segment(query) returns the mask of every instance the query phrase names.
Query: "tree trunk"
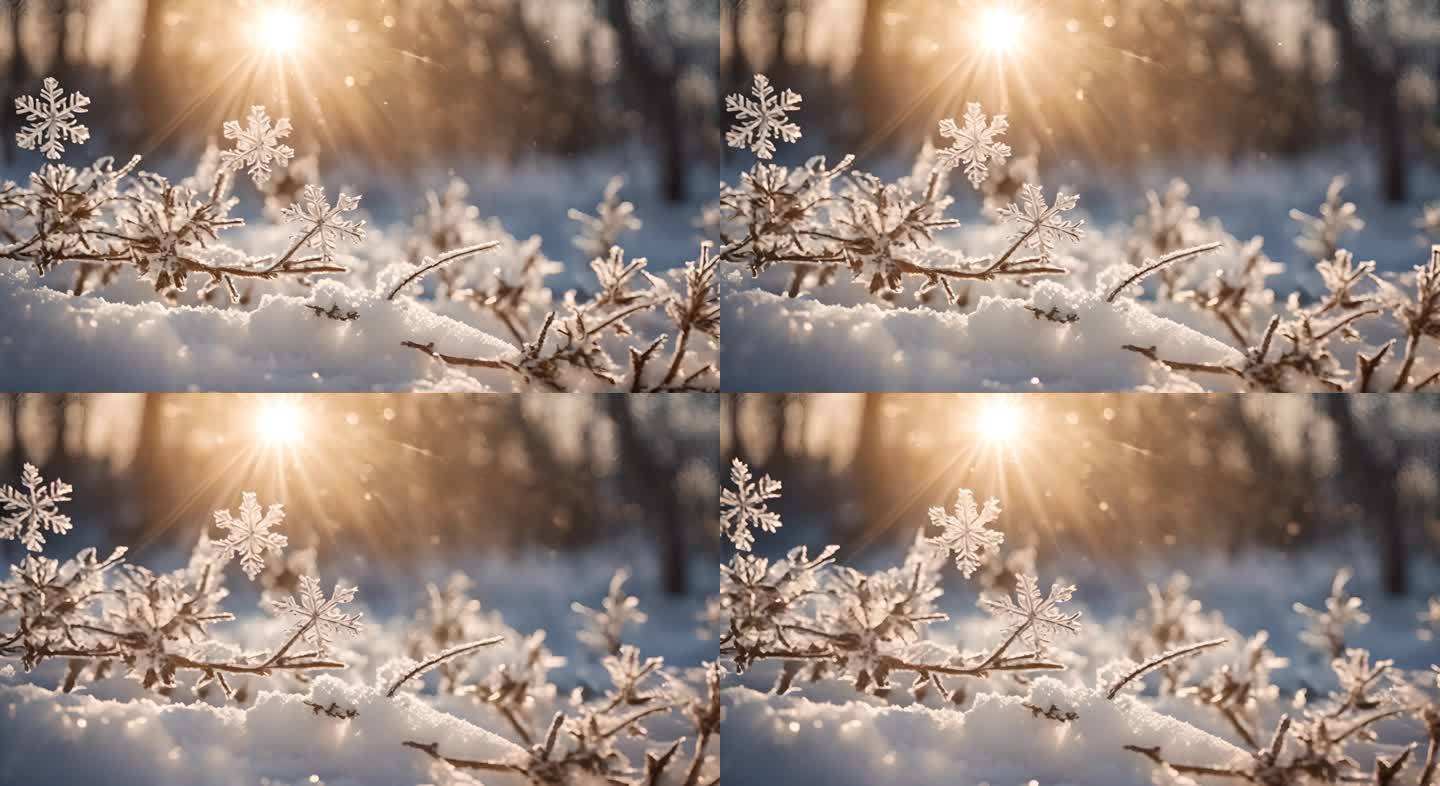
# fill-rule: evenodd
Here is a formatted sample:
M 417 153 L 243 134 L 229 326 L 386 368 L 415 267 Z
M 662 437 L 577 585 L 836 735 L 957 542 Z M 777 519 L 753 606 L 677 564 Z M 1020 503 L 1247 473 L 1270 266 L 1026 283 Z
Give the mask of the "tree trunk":
M 1398 469 L 1373 450 L 1350 409 L 1350 396 L 1332 395 L 1323 397 L 1335 426 L 1342 464 L 1339 470 L 1341 484 L 1349 496 L 1361 502 L 1367 519 L 1361 525 L 1378 536 L 1384 590 L 1390 595 L 1399 596 L 1408 594 L 1409 578 L 1405 525 L 1400 504 L 1400 495 L 1397 481 Z
M 648 51 L 630 13 L 629 0 L 606 0 L 607 16 L 616 33 L 623 68 L 641 92 L 641 100 L 658 119 L 662 157 L 662 189 L 665 199 L 673 204 L 683 201 L 687 193 L 684 133 L 679 94 L 678 77 L 679 63 L 664 68 Z
M 883 58 L 884 16 L 888 0 L 865 0 L 861 26 L 859 47 L 852 76 L 852 83 L 859 96 L 862 111 L 867 112 L 866 123 L 883 115 L 881 80 Z
M 750 69 L 745 53 L 742 37 L 742 24 L 743 19 L 742 0 L 726 0 L 722 10 L 728 46 L 729 59 L 727 63 L 725 83 L 727 87 L 726 92 L 734 92 L 742 90 Z
M 1405 134 L 1403 112 L 1399 90 L 1399 75 L 1402 70 L 1398 63 L 1382 64 L 1361 39 L 1351 15 L 1349 0 L 1327 0 L 1326 5 L 1328 21 L 1335 31 L 1338 41 L 1341 65 L 1341 78 L 1349 81 L 1349 86 L 1355 95 L 1362 97 L 1369 106 L 1367 114 L 1378 126 L 1384 196 L 1390 202 L 1402 202 L 1408 197 L 1408 180 L 1405 165 Z
M 769 69 L 775 82 L 784 83 L 788 81 L 790 65 L 789 54 L 791 43 L 791 0 L 773 0 L 774 5 L 773 12 L 775 35 L 773 54 Z
M 606 397 L 609 404 L 609 413 L 615 424 L 622 458 L 626 466 L 627 493 L 640 497 L 644 511 L 658 511 L 659 519 L 652 522 L 657 539 L 663 587 L 670 595 L 684 595 L 689 587 L 688 566 L 683 507 L 673 477 L 673 469 L 663 465 L 641 434 L 630 407 L 630 396 L 612 395 Z
M 166 76 L 163 47 L 165 20 L 170 0 L 145 0 L 145 10 L 142 20 L 138 54 L 132 76 L 132 86 L 137 94 L 139 108 L 143 115 L 140 119 L 140 128 L 157 128 L 164 124 L 158 119 L 165 114 L 166 104 L 162 87 Z
M 49 67 L 49 73 L 64 82 L 70 70 L 70 63 L 68 47 L 71 37 L 70 19 L 72 8 L 71 0 L 54 0 L 55 32 Z
M 8 22 L 10 35 L 10 61 L 8 69 L 8 88 L 4 97 L 4 120 L 0 123 L 6 140 L 12 139 L 18 129 L 17 117 L 11 110 L 15 101 L 22 94 L 29 72 L 29 68 L 23 47 L 23 38 L 21 28 L 25 3 L 13 2 L 9 4 Z M 3 149 L 3 159 L 6 164 L 13 162 L 15 153 L 8 141 L 0 149 Z

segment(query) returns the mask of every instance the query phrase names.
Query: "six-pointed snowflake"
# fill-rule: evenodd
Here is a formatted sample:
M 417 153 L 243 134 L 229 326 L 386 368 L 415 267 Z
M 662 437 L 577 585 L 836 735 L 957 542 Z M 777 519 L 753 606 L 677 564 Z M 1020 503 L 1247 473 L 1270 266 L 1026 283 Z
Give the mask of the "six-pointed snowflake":
M 15 99 L 16 112 L 30 122 L 16 134 L 16 142 L 21 149 L 32 150 L 39 146 L 40 151 L 49 159 L 59 159 L 64 149 L 64 142 L 83 144 L 88 141 L 90 135 L 87 127 L 77 122 L 77 115 L 87 113 L 90 99 L 82 94 L 74 92 L 67 97 L 56 79 L 47 77 L 44 81 L 40 99 L 27 95 Z
M 1065 219 L 1065 213 L 1075 208 L 1079 197 L 1058 192 L 1054 206 L 1047 206 L 1043 191 L 1039 186 L 1027 184 L 1022 187 L 1022 205 L 1012 204 L 999 211 L 1001 218 L 1016 224 L 1018 228 L 1013 240 L 1025 239 L 1023 244 L 1039 252 L 1042 259 L 1049 259 L 1059 241 L 1063 239 L 1074 242 L 1082 238 L 1084 221 L 1074 222 Z
M 266 183 L 272 175 L 272 165 L 285 166 L 295 155 L 294 149 L 278 141 L 290 134 L 292 127 L 289 118 L 281 118 L 272 126 L 264 106 L 256 105 L 251 108 L 244 127 L 237 121 L 227 121 L 223 127 L 224 138 L 236 142 L 234 149 L 220 152 L 222 169 L 236 171 L 246 168 L 256 186 Z
M 0 488 L 0 506 L 6 511 L 0 518 L 0 539 L 18 539 L 29 551 L 40 552 L 45 542 L 43 532 L 47 530 L 57 535 L 67 533 L 73 527 L 70 518 L 58 511 L 58 503 L 69 502 L 73 488 L 60 479 L 45 484 L 36 465 L 25 463 L 22 475 L 22 490 L 7 485 Z
M 270 532 L 270 528 L 283 523 L 284 515 L 283 504 L 271 504 L 263 515 L 255 493 L 246 491 L 242 496 L 239 519 L 233 518 L 228 510 L 218 510 L 213 513 L 216 526 L 228 532 L 226 539 L 217 543 L 218 547 L 224 549 L 228 559 L 239 555 L 242 568 L 251 581 L 264 569 L 264 552 L 268 550 L 279 556 L 288 542 L 286 536 Z
M 326 262 L 333 260 L 337 245 L 342 239 L 357 243 L 365 241 L 364 221 L 354 222 L 345 219 L 344 214 L 359 207 L 361 197 L 340 193 L 334 207 L 330 206 L 322 186 L 312 184 L 305 187 L 300 200 L 281 211 L 287 222 L 299 224 L 294 239 L 318 251 Z
M 782 484 L 767 475 L 755 483 L 749 469 L 739 458 L 732 461 L 731 480 L 736 488 L 723 490 L 721 497 L 721 527 L 731 540 L 738 551 L 750 551 L 754 541 L 753 526 L 771 534 L 781 527 L 780 514 L 767 510 L 766 501 L 779 498 Z
M 967 103 L 963 126 L 950 119 L 940 121 L 939 130 L 942 136 L 953 141 L 950 147 L 936 151 L 936 165 L 949 171 L 962 165 L 972 187 L 979 189 L 989 175 L 989 163 L 1001 167 L 1011 155 L 1011 147 L 994 139 L 1008 130 L 1008 118 L 1004 115 L 996 115 L 987 123 L 980 103 Z
M 739 149 L 747 147 L 760 159 L 771 159 L 776 149 L 774 139 L 780 139 L 787 143 L 795 143 L 802 136 L 800 126 L 790 121 L 786 113 L 799 110 L 802 98 L 798 93 L 788 89 L 778 96 L 766 75 L 756 74 L 751 91 L 753 99 L 735 93 L 726 97 L 726 111 L 737 115 L 737 121 L 727 133 L 727 142 L 730 147 Z
M 967 489 L 958 490 L 953 516 L 942 507 L 930 507 L 929 517 L 932 524 L 943 529 L 941 534 L 927 542 L 955 555 L 956 566 L 967 580 L 978 569 L 986 555 L 996 556 L 1004 539 L 1004 533 L 987 529 L 986 525 L 996 521 L 1001 511 L 998 499 L 992 498 L 986 501 L 982 509 L 977 507 L 973 493 Z
M 1018 579 L 1014 603 L 1008 598 L 984 598 L 982 604 L 986 610 L 997 616 L 1008 617 L 1007 636 L 1020 630 L 1020 637 L 1036 653 L 1043 652 L 1056 635 L 1063 632 L 1073 634 L 1079 633 L 1081 613 L 1065 614 L 1060 611 L 1058 604 L 1070 600 L 1076 588 L 1072 585 L 1052 584 L 1048 597 L 1042 597 L 1038 589 L 1038 578 L 1029 574 L 1021 574 Z
M 361 630 L 361 613 L 345 614 L 341 609 L 341 604 L 351 601 L 358 590 L 354 587 L 348 587 L 337 582 L 330 598 L 325 598 L 318 578 L 306 575 L 299 578 L 299 603 L 293 596 L 272 602 L 271 606 L 278 613 L 291 615 L 296 618 L 290 632 L 300 634 L 302 639 L 318 653 L 325 654 L 335 634 L 341 632 L 356 636 Z

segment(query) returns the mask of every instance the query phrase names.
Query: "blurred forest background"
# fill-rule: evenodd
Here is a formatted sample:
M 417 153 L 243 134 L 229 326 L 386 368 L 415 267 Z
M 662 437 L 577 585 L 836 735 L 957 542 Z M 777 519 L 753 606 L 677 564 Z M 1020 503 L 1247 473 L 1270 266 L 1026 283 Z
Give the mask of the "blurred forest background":
M 164 0 L 3 0 L 5 34 L 0 39 L 0 78 L 6 107 L 49 75 L 95 99 L 89 125 L 140 153 L 196 152 L 226 119 L 239 118 L 251 104 L 266 103 L 274 116 L 291 116 L 297 131 L 289 141 L 302 156 L 315 151 L 353 157 L 368 166 L 398 173 L 426 160 L 454 166 L 458 153 L 512 160 L 528 155 L 574 156 L 623 146 L 653 153 L 661 192 L 673 201 L 710 190 L 711 182 L 690 183 L 697 161 L 713 161 L 717 144 L 718 0 Z M 14 134 L 15 114 L 4 112 L 4 133 Z
M 4 395 L 4 418 L 0 425 L 0 453 L 5 459 L 0 483 L 17 486 L 24 461 L 38 464 L 47 478 L 60 477 L 76 487 L 75 500 L 66 510 L 75 518 L 74 543 L 124 543 L 137 550 L 189 549 L 218 508 L 235 509 L 242 491 L 256 491 L 262 504 L 282 501 L 288 513 L 283 530 L 296 547 L 323 544 L 321 554 L 359 552 L 394 566 L 482 550 L 518 554 L 530 549 L 576 550 L 609 545 L 629 551 L 637 563 L 652 559 L 667 591 L 674 593 L 714 584 L 715 576 L 690 575 L 694 564 L 713 560 L 718 547 L 718 396 L 576 395 L 477 396 L 423 395 L 299 395 L 155 394 L 71 395 Z M 19 544 L 0 540 L 0 561 L 19 560 Z
M 822 141 L 802 150 L 857 153 L 914 152 L 942 117 L 960 116 L 967 101 L 983 101 L 989 112 L 1010 114 L 1010 142 L 1019 155 L 1038 154 L 1042 164 L 1074 160 L 1125 167 L 1177 155 L 1237 158 L 1253 154 L 1295 155 L 1361 139 L 1375 154 L 1383 196 L 1395 203 L 1408 198 L 1413 164 L 1440 156 L 1440 5 L 1431 0 L 722 0 L 722 72 L 727 91 L 745 90 L 751 71 L 762 71 L 806 96 L 802 120 L 807 135 Z
M 1376 560 L 1386 591 L 1403 595 L 1415 581 L 1412 565 L 1419 555 L 1440 552 L 1440 396 L 1325 395 L 998 395 L 789 394 L 727 396 L 722 407 L 721 451 L 727 463 L 736 456 L 785 484 L 779 505 L 786 526 L 763 546 L 840 544 L 848 559 L 878 547 L 906 545 L 927 521 L 927 507 L 953 504 L 956 488 L 971 488 L 978 499 L 999 497 L 1007 545 L 1067 553 L 1120 569 L 1157 554 L 1171 564 L 1206 553 L 1237 554 L 1253 550 L 1361 549 Z

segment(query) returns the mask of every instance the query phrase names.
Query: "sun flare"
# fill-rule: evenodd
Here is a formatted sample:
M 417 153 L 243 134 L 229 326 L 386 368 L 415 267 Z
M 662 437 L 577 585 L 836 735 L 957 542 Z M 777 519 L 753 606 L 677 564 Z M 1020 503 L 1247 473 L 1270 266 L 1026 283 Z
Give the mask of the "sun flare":
M 295 443 L 304 437 L 304 419 L 300 407 L 291 402 L 273 401 L 264 404 L 257 413 L 255 425 L 256 431 L 261 441 L 268 445 L 281 446 Z
M 983 442 L 993 445 L 1002 446 L 1012 444 L 1020 437 L 1024 430 L 1023 414 L 1019 406 L 1013 401 L 1006 398 L 987 402 L 981 409 L 975 425 Z
M 995 6 L 983 12 L 975 35 L 981 47 L 990 52 L 1000 54 L 1014 51 L 1021 45 L 1026 24 L 1024 16 L 1012 9 L 1002 6 Z
M 294 9 L 280 6 L 276 6 L 263 11 L 258 17 L 251 30 L 252 42 L 258 49 L 276 55 L 283 55 L 293 53 L 300 49 L 304 42 L 307 23 L 304 15 Z

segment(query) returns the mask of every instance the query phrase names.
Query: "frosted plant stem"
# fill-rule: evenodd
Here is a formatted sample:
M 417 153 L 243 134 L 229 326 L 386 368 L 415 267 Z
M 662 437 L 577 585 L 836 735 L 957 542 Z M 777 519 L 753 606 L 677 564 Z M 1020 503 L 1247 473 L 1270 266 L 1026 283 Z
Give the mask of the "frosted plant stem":
M 1431 786 L 1436 772 L 1440 767 L 1440 724 L 1431 729 L 1424 766 L 1417 786 Z
M 500 241 L 492 241 L 490 242 L 453 250 L 435 259 L 429 264 L 418 268 L 393 288 L 387 296 L 387 301 L 393 301 L 404 288 L 430 272 L 452 261 L 492 250 L 500 246 Z
M 1150 265 L 1133 274 L 1110 292 L 1105 300 L 1112 304 L 1126 288 L 1144 279 L 1153 273 L 1176 262 L 1221 248 L 1222 243 L 1216 242 L 1200 246 L 1176 251 L 1162 257 Z
M 421 663 L 395 681 L 390 687 L 385 694 L 387 698 L 393 698 L 398 690 L 409 680 L 446 661 L 502 642 L 505 638 L 499 635 L 457 646 L 441 652 Z
M 1107 691 L 1106 698 L 1113 701 L 1125 685 L 1164 664 L 1227 643 L 1226 639 L 1220 638 L 1179 648 L 1163 654 L 1141 665 L 1126 675 Z
M 1404 390 L 1417 359 L 1417 352 L 1421 337 L 1418 333 L 1411 331 L 1407 338 L 1404 357 L 1391 392 L 1400 392 Z

